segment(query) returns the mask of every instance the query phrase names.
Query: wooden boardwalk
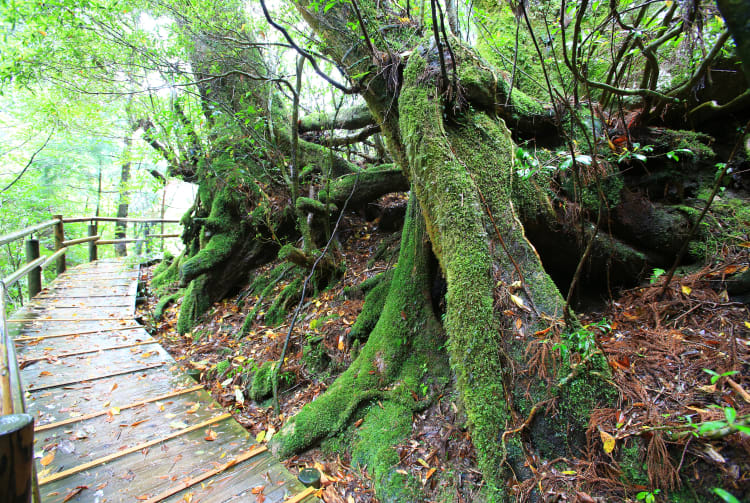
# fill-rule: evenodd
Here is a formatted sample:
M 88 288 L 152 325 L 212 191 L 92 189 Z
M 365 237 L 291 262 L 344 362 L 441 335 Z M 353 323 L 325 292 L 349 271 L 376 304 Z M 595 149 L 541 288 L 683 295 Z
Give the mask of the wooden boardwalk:
M 36 418 L 35 453 L 42 502 L 71 502 L 223 502 L 227 501 L 272 502 L 318 501 L 275 459 L 197 383 L 183 373 L 167 353 L 134 319 L 138 267 L 118 259 L 84 264 L 61 275 L 7 323 L 16 343 L 28 412 Z

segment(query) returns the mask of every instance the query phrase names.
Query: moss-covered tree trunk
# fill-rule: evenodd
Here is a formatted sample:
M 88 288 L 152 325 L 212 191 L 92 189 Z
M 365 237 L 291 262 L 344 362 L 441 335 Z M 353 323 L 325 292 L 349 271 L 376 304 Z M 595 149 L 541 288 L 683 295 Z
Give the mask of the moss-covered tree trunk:
M 357 30 L 348 40 L 346 24 L 355 18 L 349 4 L 339 4 L 324 14 L 301 4 L 300 11 L 325 42 L 341 66 L 372 77 L 363 84 L 363 94 L 389 141 L 389 148 L 406 173 L 423 214 L 425 228 L 447 284 L 447 306 L 444 329 L 448 337 L 448 352 L 479 455 L 479 462 L 494 499 L 511 499 L 510 482 L 529 479 L 538 460 L 570 454 L 572 441 L 583 437 L 592 407 L 609 403 L 608 367 L 602 354 L 587 355 L 577 366 L 569 360 L 555 366 L 550 358 L 551 338 L 560 333 L 564 301 L 528 240 L 512 206 L 514 147 L 510 132 L 489 107 L 496 93 L 495 75 L 470 51 L 451 38 L 452 52 L 445 51 L 441 58 L 434 39 L 424 39 L 411 47 L 402 80 L 395 86 L 382 75 L 395 75 L 376 66 L 398 65 L 394 55 L 399 40 L 393 41 L 388 52 L 370 55 Z M 394 373 L 376 373 L 388 378 L 384 383 L 364 370 L 397 368 L 398 357 L 382 348 L 382 337 L 423 332 L 422 320 L 405 306 L 422 304 L 420 270 L 406 260 L 416 223 L 404 227 L 401 255 L 382 314 L 360 357 L 326 394 L 308 406 L 279 433 L 277 444 L 285 455 L 304 448 L 341 428 L 353 410 L 401 382 Z M 454 63 L 459 89 L 453 88 L 454 100 L 449 100 L 440 60 Z M 418 291 L 408 288 L 400 277 L 414 272 Z M 363 11 L 374 15 L 374 5 L 362 2 Z

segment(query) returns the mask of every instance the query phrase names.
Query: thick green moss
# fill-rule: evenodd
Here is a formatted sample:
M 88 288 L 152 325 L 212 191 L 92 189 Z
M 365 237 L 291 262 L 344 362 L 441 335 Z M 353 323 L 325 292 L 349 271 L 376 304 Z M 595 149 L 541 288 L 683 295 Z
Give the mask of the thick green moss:
M 288 264 L 279 264 L 270 271 L 259 275 L 252 282 L 248 290 L 248 294 L 255 292 L 260 292 L 257 301 L 247 314 L 237 335 L 238 338 L 246 336 L 257 317 L 263 305 L 263 301 L 267 299 L 278 283 L 284 276 L 292 270 Z
M 355 339 L 365 341 L 374 328 L 384 308 L 387 295 L 391 282 L 392 274 L 388 272 L 381 274 L 375 277 L 380 279 L 372 289 L 367 293 L 363 307 L 356 321 L 352 327 L 349 336 L 351 339 Z
M 302 292 L 303 278 L 297 277 L 281 291 L 265 314 L 265 323 L 271 326 L 276 326 L 283 323 L 289 308 L 299 301 Z
M 150 285 L 155 295 L 160 297 L 168 294 L 171 289 L 176 286 L 179 279 L 179 267 L 181 262 L 184 258 L 184 252 L 179 257 L 169 262 L 163 262 L 156 268 Z
M 240 230 L 241 223 L 237 214 L 240 204 L 234 192 L 228 188 L 224 188 L 213 198 L 210 215 L 203 223 L 205 230 L 201 250 L 183 263 L 180 267 L 181 281 L 183 285 L 200 275 L 209 271 L 227 260 L 242 237 Z
M 254 401 L 258 402 L 271 396 L 272 392 L 272 380 L 273 370 L 276 363 L 275 361 L 270 361 L 263 363 L 253 376 L 251 387 L 249 391 L 249 397 Z
M 184 295 L 185 292 L 183 288 L 173 293 L 165 296 L 161 298 L 157 304 L 154 309 L 154 319 L 158 321 L 162 318 L 165 309 L 172 303 Z
M 200 316 L 210 308 L 210 302 L 208 302 L 208 297 L 205 291 L 210 280 L 206 275 L 202 275 L 192 281 L 185 291 L 185 295 L 181 306 L 177 326 L 177 331 L 181 334 L 189 333 L 195 326 Z
M 399 455 L 393 447 L 412 432 L 412 410 L 392 401 L 386 401 L 381 409 L 377 404 L 369 406 L 364 416 L 362 425 L 355 431 L 351 446 L 352 461 L 357 465 L 368 470 L 378 489 L 377 496 L 379 501 L 398 503 L 408 501 L 420 501 L 420 483 L 412 476 L 397 472 L 394 468 L 399 466 Z

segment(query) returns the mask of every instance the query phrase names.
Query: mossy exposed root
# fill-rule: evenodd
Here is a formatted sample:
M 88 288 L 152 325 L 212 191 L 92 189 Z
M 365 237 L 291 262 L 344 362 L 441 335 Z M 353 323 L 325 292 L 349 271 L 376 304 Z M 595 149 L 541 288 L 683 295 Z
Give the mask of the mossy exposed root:
M 277 296 L 268 310 L 265 315 L 265 323 L 271 326 L 277 326 L 284 322 L 289 309 L 299 300 L 302 293 L 303 281 L 303 277 L 297 277 L 285 287 L 282 290 Z
M 184 289 L 180 289 L 175 292 L 162 297 L 156 305 L 154 309 L 153 315 L 155 320 L 159 321 L 162 317 L 166 308 L 171 304 L 177 300 L 184 295 Z
M 442 346 L 442 329 L 431 308 L 429 294 L 429 242 L 426 238 L 423 221 L 416 204 L 411 202 L 403 232 L 403 242 L 399 259 L 379 320 L 358 357 L 322 396 L 307 405 L 283 427 L 274 438 L 273 449 L 281 455 L 287 456 L 300 451 L 341 432 L 355 415 L 364 416 L 363 433 L 357 435 L 353 444 L 356 461 L 372 470 L 374 480 L 383 501 L 409 501 L 409 482 L 395 471 L 392 446 L 402 440 L 411 430 L 411 412 L 429 406 L 431 392 L 447 381 L 448 368 L 444 353 L 436 349 Z M 372 444 L 377 444 L 378 449 L 369 449 Z
M 393 276 L 392 270 L 380 274 L 366 281 L 373 281 L 374 287 L 366 284 L 362 289 L 368 289 L 362 310 L 353 326 L 349 334 L 349 338 L 355 340 L 366 341 L 371 332 L 375 327 L 384 307 Z

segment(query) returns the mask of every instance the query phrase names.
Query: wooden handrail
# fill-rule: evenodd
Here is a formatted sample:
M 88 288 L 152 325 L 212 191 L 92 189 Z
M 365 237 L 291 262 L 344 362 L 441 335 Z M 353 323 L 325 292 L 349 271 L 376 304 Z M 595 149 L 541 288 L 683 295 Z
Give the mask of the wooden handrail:
M 39 257 L 38 244 L 36 246 L 36 251 L 30 253 L 27 248 L 27 258 L 28 262 L 19 269 L 0 280 L 7 288 L 14 284 L 24 275 L 29 274 L 30 297 L 38 291 L 32 291 L 31 285 L 36 281 L 37 288 L 41 289 L 41 271 L 56 260 L 58 274 L 65 270 L 65 256 L 70 246 L 89 242 L 89 260 L 96 260 L 96 247 L 103 245 L 146 242 L 150 239 L 177 238 L 182 234 L 159 234 L 147 235 L 141 238 L 102 240 L 100 234 L 95 234 L 95 225 L 89 225 L 89 236 L 81 238 L 64 240 L 64 223 L 93 221 L 118 222 L 180 223 L 180 220 L 164 219 L 101 217 L 85 217 L 65 218 L 61 215 L 55 215 L 53 219 L 4 235 L 0 237 L 0 246 L 13 242 L 38 231 L 55 226 L 55 252 L 47 257 Z
M 8 276 L 2 279 L 2 281 L 7 289 L 14 284 L 22 277 L 35 268 L 41 266 L 47 259 L 47 257 L 39 257 L 33 261 L 26 264 L 24 266 Z
M 101 239 L 101 235 L 95 235 L 93 236 L 89 236 L 87 237 L 70 240 L 63 241 L 63 246 L 66 247 L 87 242 L 94 241 Z
M 126 222 L 149 223 L 180 223 L 180 220 L 171 219 L 149 218 L 130 218 L 108 217 L 103 217 L 94 216 L 90 217 L 79 217 L 63 218 L 63 223 L 71 223 L 95 221 L 110 222 Z
M 146 241 L 146 238 L 126 238 L 124 239 L 104 240 L 100 240 L 95 243 L 98 246 L 104 245 L 119 244 L 131 243 L 140 242 Z
M 1 246 L 14 241 L 22 238 L 28 235 L 52 226 L 60 222 L 56 219 L 52 219 L 23 229 L 0 237 L 0 246 Z
M 45 259 L 39 267 L 42 269 L 46 268 L 50 263 L 54 261 L 59 257 L 63 255 L 68 251 L 68 247 L 63 247 L 51 255 L 47 257 L 40 257 Z

